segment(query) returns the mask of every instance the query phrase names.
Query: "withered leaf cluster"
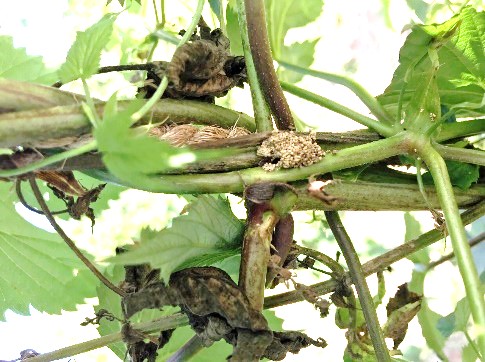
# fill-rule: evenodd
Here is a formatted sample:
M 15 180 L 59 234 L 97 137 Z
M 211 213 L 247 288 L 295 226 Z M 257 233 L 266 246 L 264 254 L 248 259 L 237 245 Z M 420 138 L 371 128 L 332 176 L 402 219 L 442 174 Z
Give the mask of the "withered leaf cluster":
M 220 29 L 211 30 L 203 21 L 199 26 L 199 34 L 194 34 L 188 42 L 177 49 L 174 54 L 171 62 L 153 62 L 154 68 L 148 73 L 145 86 L 139 90 L 147 98 L 152 95 L 165 75 L 167 76 L 169 83 L 163 97 L 178 99 L 194 99 L 213 102 L 214 98 L 223 96 L 234 86 L 242 87 L 247 78 L 244 57 L 230 55 L 230 40 L 224 35 Z
M 218 268 L 210 267 L 189 268 L 177 272 L 172 275 L 167 285 L 153 277 L 152 271 L 147 271 L 144 266 L 137 275 L 138 281 L 134 285 L 133 281 L 125 281 L 125 285 L 135 291 L 124 298 L 122 303 L 126 319 L 139 311 L 149 308 L 161 308 L 166 305 L 179 306 L 188 317 L 190 323 L 203 345 L 208 346 L 222 338 L 235 347 L 229 361 L 257 361 L 263 358 L 269 358 L 273 360 L 280 360 L 284 358 L 287 352 L 297 353 L 300 349 L 312 345 L 324 347 L 326 342 L 320 340 L 316 341 L 299 332 L 273 332 L 269 327 L 266 320 L 262 314 L 251 307 L 248 300 L 228 274 Z M 149 282 L 138 280 L 142 274 L 149 278 Z M 131 270 L 131 278 L 135 273 Z
M 106 185 L 107 184 L 101 184 L 94 188 L 89 190 L 82 186 L 76 179 L 71 171 L 39 171 L 35 173 L 36 178 L 46 181 L 56 197 L 64 201 L 65 202 L 68 214 L 74 219 L 78 220 L 85 214 L 91 221 L 93 227 L 95 223 L 94 210 L 89 206 L 98 199 L 99 195 Z
M 393 349 L 397 349 L 399 345 L 403 340 L 407 331 L 409 322 L 414 318 L 419 311 L 421 307 L 422 296 L 408 290 L 407 282 L 398 287 L 398 291 L 396 292 L 395 296 L 390 299 L 386 307 L 388 320 L 383 328 L 383 332 L 385 336 L 393 339 L 394 343 Z

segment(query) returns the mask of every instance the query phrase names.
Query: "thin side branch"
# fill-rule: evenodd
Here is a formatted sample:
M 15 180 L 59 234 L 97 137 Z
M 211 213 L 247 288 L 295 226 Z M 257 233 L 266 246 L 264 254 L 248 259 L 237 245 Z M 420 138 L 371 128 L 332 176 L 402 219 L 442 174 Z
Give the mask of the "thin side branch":
M 429 270 L 445 262 L 450 260 L 455 257 L 455 256 L 454 252 L 452 252 L 435 261 L 428 264 L 427 269 L 428 270 Z M 485 232 L 483 232 L 477 236 L 469 241 L 469 244 L 470 248 L 471 248 L 477 245 L 485 240 Z
M 69 247 L 76 255 L 88 268 L 105 286 L 122 297 L 126 296 L 126 293 L 124 291 L 113 284 L 105 277 L 77 247 L 73 241 L 72 241 L 58 224 L 49 209 L 41 193 L 39 188 L 33 175 L 29 175 L 29 182 L 36 199 L 49 222 L 55 230 L 61 237 Z
M 443 233 L 439 230 L 433 229 L 413 240 L 407 242 L 367 262 L 362 265 L 363 272 L 366 277 L 378 272 L 386 270 L 392 264 L 411 255 L 416 252 L 434 243 L 443 238 Z M 302 301 L 304 300 L 299 291 L 292 291 L 265 298 L 265 308 L 272 308 Z M 472 223 L 485 214 L 485 201 L 484 201 L 462 213 L 461 217 L 464 225 Z M 319 295 L 327 294 L 335 291 L 339 283 L 332 279 L 310 286 L 311 290 Z M 346 275 L 346 281 L 350 285 L 352 281 L 348 272 Z
M 15 181 L 15 187 L 17 196 L 20 202 L 24 207 L 30 211 L 35 212 L 33 213 L 44 215 L 44 212 L 35 208 L 28 204 L 23 195 L 21 185 L 22 180 L 18 177 Z M 66 209 L 62 210 L 51 212 L 52 215 L 56 215 L 61 214 L 68 212 L 68 211 L 69 210 Z
M 117 332 L 95 339 L 67 347 L 51 352 L 40 355 L 35 357 L 29 358 L 30 362 L 50 362 L 69 357 L 106 346 L 118 342 L 122 340 L 122 332 Z M 148 322 L 136 323 L 131 326 L 135 329 L 145 333 L 150 333 L 173 329 L 188 324 L 188 319 L 186 315 L 179 313 Z
M 342 252 L 347 264 L 351 278 L 355 286 L 366 322 L 367 328 L 374 347 L 376 356 L 378 361 L 391 361 L 390 355 L 385 342 L 383 333 L 379 323 L 373 300 L 366 282 L 364 273 L 357 253 L 340 219 L 338 212 L 334 211 L 324 211 L 329 225 Z

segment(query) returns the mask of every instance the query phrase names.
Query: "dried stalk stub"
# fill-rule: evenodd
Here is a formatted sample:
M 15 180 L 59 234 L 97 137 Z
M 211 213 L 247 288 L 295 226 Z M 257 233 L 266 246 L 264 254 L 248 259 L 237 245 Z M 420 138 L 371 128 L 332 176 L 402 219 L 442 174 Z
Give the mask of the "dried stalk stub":
M 316 132 L 311 132 L 307 135 L 299 135 L 292 131 L 275 131 L 269 138 L 264 141 L 257 151 L 257 155 L 268 159 L 270 161 L 263 165 L 263 169 L 267 171 L 272 171 L 281 168 L 294 168 L 308 166 L 321 160 L 324 156 L 324 152 L 316 142 Z

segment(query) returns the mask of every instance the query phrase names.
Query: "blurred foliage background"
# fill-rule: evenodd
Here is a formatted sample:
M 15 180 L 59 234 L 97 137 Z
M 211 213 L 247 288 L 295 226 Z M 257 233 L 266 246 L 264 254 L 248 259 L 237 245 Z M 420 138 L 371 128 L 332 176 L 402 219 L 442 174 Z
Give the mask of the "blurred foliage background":
M 313 23 L 288 31 L 284 45 L 306 42 L 314 53 L 304 47 L 289 60 L 314 69 L 349 75 L 375 95 L 380 94 L 390 82 L 393 72 L 397 68 L 399 50 L 411 24 L 444 21 L 464 5 L 465 1 L 381 0 L 326 0 L 321 15 Z M 120 4 L 114 0 L 106 7 L 103 1 L 89 0 L 4 1 L 0 17 L 0 35 L 12 36 L 16 47 L 25 47 L 28 54 L 42 56 L 46 65 L 54 70 L 63 62 L 78 30 L 82 30 L 94 23 L 105 13 L 122 11 Z M 179 214 L 187 199 L 174 195 L 161 195 L 114 187 L 102 196 L 100 210 L 92 233 L 89 219 L 64 221 L 62 225 L 81 248 L 102 260 L 112 255 L 116 246 L 132 243 L 144 226 L 160 229 L 170 225 L 170 220 Z M 165 1 L 165 23 L 158 27 L 152 1 L 143 0 L 140 5 L 135 2 L 117 18 L 112 39 L 101 60 L 102 66 L 145 62 L 149 56 L 154 60 L 170 60 L 175 46 L 165 39 L 173 38 L 190 20 L 195 4 L 193 0 Z M 1 359 L 15 359 L 21 350 L 29 348 L 44 352 L 97 337 L 98 333 L 94 326 L 80 327 L 83 318 L 92 316 L 97 300 L 93 299 L 78 307 L 78 312 L 66 312 L 59 316 L 51 316 L 31 309 L 31 316 L 20 316 L 8 311 L 5 322 L 0 323 Z M 363 262 L 404 242 L 404 236 L 431 229 L 434 223 L 429 212 L 418 212 L 405 216 L 400 212 L 345 212 L 344 222 Z M 282 318 L 284 329 L 305 330 L 312 338 L 323 337 L 330 345 L 322 350 L 311 347 L 296 355 L 289 355 L 284 361 L 340 360 L 347 342 L 343 330 L 336 334 L 333 308 L 324 320 L 309 303 L 300 303 L 275 309 L 276 316 Z M 430 309 L 442 315 L 450 314 L 464 294 L 460 276 L 453 262 L 446 262 L 428 274 L 424 286 Z M 302 122 L 302 128 L 328 132 L 358 129 L 354 122 L 332 112 L 289 95 L 290 106 Z M 332 256 L 336 255 L 338 248 L 329 230 L 322 228 L 323 213 L 298 212 L 294 214 L 296 227 L 295 240 Z M 116 90 L 121 97 L 132 98 L 137 90 L 135 82 L 141 80 L 141 74 L 130 72 L 98 75 L 88 80 L 93 96 L 105 100 Z M 299 82 L 300 87 L 329 97 L 362 113 L 368 113 L 354 95 L 343 87 L 307 77 L 286 80 Z M 408 361 L 436 361 L 436 357 L 425 344 L 416 318 L 411 324 L 406 338 L 400 348 Z M 387 292 L 384 305 L 402 283 L 410 281 L 415 264 L 407 259 L 393 265 L 393 271 L 385 273 Z M 249 89 L 242 89 L 235 88 L 217 103 L 252 114 Z M 462 332 L 456 332 L 447 340 L 444 350 L 450 361 L 462 361 L 462 347 L 467 342 Z M 120 360 L 107 347 L 72 358 L 76 361 L 115 361 Z M 430 259 L 435 260 L 451 251 L 449 242 L 441 241 L 426 250 Z M 325 275 L 306 270 L 297 272 L 297 281 L 308 284 L 323 280 Z M 485 269 L 485 244 L 473 249 L 481 274 Z M 246 218 L 240 198 L 229 196 L 234 212 L 240 218 Z M 33 223 L 47 228 L 42 219 L 19 206 L 18 210 Z M 471 238 L 484 229 L 485 222 L 483 218 L 466 229 Z M 217 18 L 207 4 L 203 16 L 211 27 L 218 27 Z M 83 93 L 81 82 L 72 82 L 62 89 Z M 200 353 L 196 361 L 213 361 L 214 354 Z M 79 180 L 88 188 L 94 185 L 94 181 L 83 175 Z M 378 286 L 374 276 L 368 280 L 374 294 Z M 183 330 L 175 334 L 176 339 L 186 338 L 188 332 Z M 482 0 L 466 2 L 480 9 Z M 218 348 L 221 357 L 227 355 L 227 347 Z M 382 305 L 378 312 L 381 317 L 385 317 L 385 309 Z M 273 293 L 285 291 L 285 286 L 279 286 Z M 160 1 L 154 1 L 158 7 L 160 17 Z

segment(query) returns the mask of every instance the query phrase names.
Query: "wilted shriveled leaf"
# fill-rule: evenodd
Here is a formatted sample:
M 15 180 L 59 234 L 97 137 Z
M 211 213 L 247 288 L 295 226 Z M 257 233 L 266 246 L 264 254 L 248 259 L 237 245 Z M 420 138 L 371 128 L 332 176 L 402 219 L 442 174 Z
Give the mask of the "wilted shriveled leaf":
M 171 273 L 182 265 L 188 266 L 187 261 L 196 258 L 208 258 L 211 253 L 216 259 L 218 253 L 232 254 L 232 250 L 240 247 L 244 228 L 243 223 L 234 216 L 227 201 L 219 197 L 201 196 L 187 207 L 187 213 L 174 219 L 171 227 L 158 232 L 153 232 L 142 238 L 141 244 L 134 250 L 125 253 L 114 258 L 113 262 L 133 265 L 138 264 L 149 263 L 155 268 L 160 268 L 162 279 L 167 280 Z
M 397 349 L 399 345 L 405 337 L 409 323 L 420 310 L 422 296 L 409 291 L 406 283 L 398 287 L 395 297 L 391 298 L 386 307 L 388 319 L 386 323 L 383 327 L 383 332 L 385 337 L 393 338 L 394 343 L 394 349 Z
M 325 348 L 326 344 L 323 340 L 314 340 L 299 332 L 278 332 L 273 335 L 262 313 L 252 309 L 247 298 L 225 271 L 211 267 L 185 269 L 172 274 L 168 287 L 161 282 L 152 283 L 139 291 L 129 295 L 123 299 L 124 308 L 129 316 L 145 308 L 160 308 L 166 305 L 178 305 L 188 315 L 191 326 L 195 330 L 203 345 L 210 346 L 216 341 L 223 339 L 234 346 L 231 361 L 249 361 L 258 360 L 262 357 L 267 357 L 277 360 L 283 359 L 288 352 L 298 353 L 300 349 L 312 345 Z

